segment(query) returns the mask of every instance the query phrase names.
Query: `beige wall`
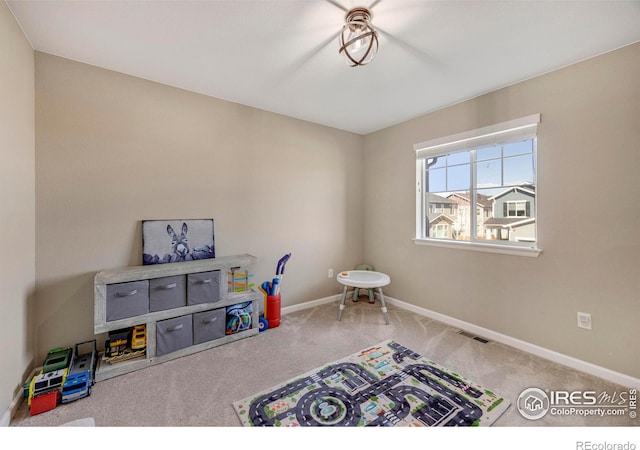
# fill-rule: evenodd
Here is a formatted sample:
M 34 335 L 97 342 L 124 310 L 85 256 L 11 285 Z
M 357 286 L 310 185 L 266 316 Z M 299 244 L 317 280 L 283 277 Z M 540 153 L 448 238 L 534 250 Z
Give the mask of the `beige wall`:
M 0 353 L 2 357 L 0 380 L 0 417 L 6 411 L 23 380 L 29 375 L 25 371 L 33 358 L 33 342 L 30 324 L 35 278 L 35 162 L 34 121 L 34 53 L 5 3 L 0 1 L 0 231 L 4 241 L 2 256 L 0 260 Z M 0 424 L 6 424 L 9 417 L 1 417 Z
M 406 302 L 484 327 L 640 379 L 640 176 L 640 43 L 610 53 L 365 136 L 365 173 L 376 173 L 375 182 L 365 177 L 365 259 L 393 277 L 387 294 Z M 415 221 L 415 159 L 412 144 L 500 122 L 534 113 L 541 113 L 538 140 L 538 210 L 539 244 L 544 251 L 538 258 L 520 257 L 414 245 Z M 577 311 L 592 313 L 593 331 L 577 329 Z
M 250 253 L 260 258 L 255 278 L 258 283 L 274 277 L 278 258 L 291 251 L 282 285 L 283 307 L 335 294 L 335 280 L 327 279 L 327 270 L 355 266 L 363 255 L 362 220 L 362 137 L 132 77 L 42 53 L 36 52 L 36 100 L 37 296 L 37 349 L 41 356 L 49 347 L 76 343 L 93 337 L 93 277 L 100 269 L 141 264 L 141 219 L 215 218 L 215 240 L 217 256 Z

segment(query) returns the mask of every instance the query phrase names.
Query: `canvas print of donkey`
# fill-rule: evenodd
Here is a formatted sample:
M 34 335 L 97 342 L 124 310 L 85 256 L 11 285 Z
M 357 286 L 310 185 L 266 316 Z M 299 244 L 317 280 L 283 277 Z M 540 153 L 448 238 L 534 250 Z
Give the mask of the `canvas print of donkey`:
M 214 233 L 214 226 L 213 219 L 195 219 L 191 220 L 147 220 L 142 222 L 143 240 L 143 264 L 148 265 L 170 263 L 195 260 L 215 258 Z

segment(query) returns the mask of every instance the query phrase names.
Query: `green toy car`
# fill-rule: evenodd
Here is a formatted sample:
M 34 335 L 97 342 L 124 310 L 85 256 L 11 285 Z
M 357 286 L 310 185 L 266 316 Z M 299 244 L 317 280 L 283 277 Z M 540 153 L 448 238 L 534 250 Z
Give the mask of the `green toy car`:
M 66 368 L 68 368 L 71 362 L 73 354 L 73 348 L 66 348 L 56 347 L 58 348 L 51 349 L 48 353 L 43 364 L 42 374 Z

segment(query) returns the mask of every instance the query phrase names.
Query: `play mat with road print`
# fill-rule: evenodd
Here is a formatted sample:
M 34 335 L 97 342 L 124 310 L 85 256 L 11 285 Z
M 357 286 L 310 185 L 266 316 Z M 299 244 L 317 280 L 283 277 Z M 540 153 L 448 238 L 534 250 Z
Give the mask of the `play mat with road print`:
M 510 402 L 497 393 L 472 382 L 392 340 L 388 340 L 342 359 L 301 375 L 292 380 L 234 403 L 234 408 L 243 426 L 489 426 L 509 408 Z

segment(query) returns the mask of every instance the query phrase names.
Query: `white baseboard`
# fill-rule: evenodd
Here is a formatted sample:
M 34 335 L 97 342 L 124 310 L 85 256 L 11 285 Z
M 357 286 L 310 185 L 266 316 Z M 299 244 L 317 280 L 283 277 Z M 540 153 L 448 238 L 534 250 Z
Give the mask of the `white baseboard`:
M 599 366 L 573 357 L 559 353 L 513 337 L 482 327 L 433 311 L 410 304 L 391 297 L 384 296 L 388 303 L 401 308 L 471 333 L 506 345 L 539 357 L 612 382 L 625 387 L 640 389 L 640 379 Z
M 16 399 L 14 397 L 14 399 L 9 407 L 4 413 L 0 419 L 0 427 L 7 427 L 10 425 L 11 419 L 13 416 L 14 404 L 16 403 Z
M 24 388 L 21 387 L 16 394 L 8 408 L 4 413 L 0 419 L 0 427 L 6 427 L 10 426 L 11 420 L 21 405 L 24 398 Z M 38 367 L 32 371 L 28 379 L 32 379 L 39 371 L 42 368 Z
M 295 305 L 284 307 L 282 309 L 281 314 L 284 315 L 322 305 L 336 301 L 340 301 L 342 294 L 331 296 L 315 300 L 310 301 Z
M 404 302 L 400 300 L 385 295 L 385 300 L 390 304 L 426 317 L 456 328 L 506 345 L 539 357 L 626 387 L 640 389 L 640 379 L 618 372 L 566 355 L 539 346 L 462 320 Z M 282 315 L 287 314 L 341 300 L 341 294 L 323 298 L 283 308 Z

